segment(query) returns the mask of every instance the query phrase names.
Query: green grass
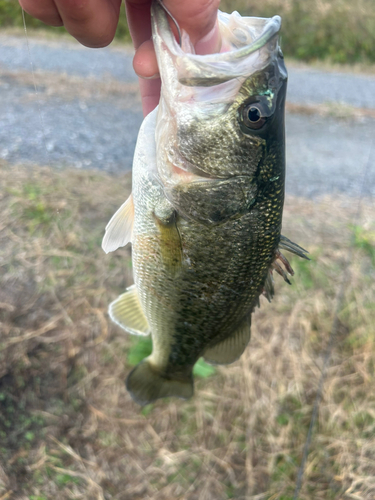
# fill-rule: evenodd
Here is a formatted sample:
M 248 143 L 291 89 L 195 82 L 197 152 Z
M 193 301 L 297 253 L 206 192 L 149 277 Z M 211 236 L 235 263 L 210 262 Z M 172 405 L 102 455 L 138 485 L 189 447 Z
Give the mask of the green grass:
M 347 0 L 292 0 L 288 2 L 281 0 L 266 0 L 262 2 L 254 0 L 239 0 L 235 2 L 224 0 L 221 4 L 223 9 L 229 11 L 235 8 L 243 14 L 264 17 L 269 17 L 277 14 L 282 17 L 281 45 L 286 56 L 306 61 L 327 59 L 335 63 L 375 62 L 375 55 L 373 49 L 375 41 L 375 12 L 372 0 L 360 0 L 354 3 Z
M 375 232 L 367 230 L 365 228 L 358 226 L 352 226 L 354 243 L 355 247 L 363 250 L 371 260 L 372 266 L 375 266 Z

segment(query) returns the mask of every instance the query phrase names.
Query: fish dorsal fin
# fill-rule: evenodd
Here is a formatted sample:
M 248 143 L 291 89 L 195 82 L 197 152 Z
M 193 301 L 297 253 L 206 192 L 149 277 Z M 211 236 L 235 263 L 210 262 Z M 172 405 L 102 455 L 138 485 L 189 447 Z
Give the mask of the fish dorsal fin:
M 135 284 L 134 286 L 129 287 L 126 292 L 118 297 L 115 301 L 110 304 L 108 312 L 112 320 L 121 327 L 130 333 L 129 334 L 147 336 L 150 332 L 150 328 L 141 306 Z
M 304 259 L 309 260 L 311 260 L 306 255 L 306 253 L 310 253 L 309 252 L 290 240 L 286 237 L 282 235 L 281 235 L 279 244 L 279 248 L 284 249 Z
M 245 319 L 235 331 L 228 337 L 214 346 L 206 350 L 203 357 L 208 362 L 212 364 L 229 364 L 237 360 L 241 356 L 250 340 L 251 330 L 251 318 L 250 316 Z
M 134 207 L 132 193 L 130 196 L 116 212 L 112 217 L 106 227 L 102 245 L 103 250 L 107 253 L 117 250 L 120 246 L 121 248 L 131 241 L 134 221 Z

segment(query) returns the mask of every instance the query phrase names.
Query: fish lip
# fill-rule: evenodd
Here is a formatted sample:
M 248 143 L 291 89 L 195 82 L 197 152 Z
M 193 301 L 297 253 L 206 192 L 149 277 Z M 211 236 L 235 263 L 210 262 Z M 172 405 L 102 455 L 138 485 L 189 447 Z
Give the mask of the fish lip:
M 219 84 L 235 78 L 249 76 L 249 67 L 244 63 L 249 56 L 263 49 L 269 44 L 269 51 L 263 65 L 256 70 L 262 69 L 268 64 L 271 56 L 278 54 L 278 36 L 281 26 L 281 16 L 275 16 L 271 18 L 252 18 L 257 21 L 264 21 L 264 25 L 261 33 L 251 43 L 227 52 L 202 55 L 198 55 L 184 52 L 177 42 L 171 29 L 164 9 L 159 5 L 158 1 L 153 1 L 151 10 L 153 39 L 158 54 L 158 47 L 168 50 L 172 57 L 174 66 L 177 70 L 177 78 L 180 83 L 187 86 L 210 86 Z M 219 18 L 225 15 L 219 12 Z M 274 46 L 270 43 L 274 40 Z

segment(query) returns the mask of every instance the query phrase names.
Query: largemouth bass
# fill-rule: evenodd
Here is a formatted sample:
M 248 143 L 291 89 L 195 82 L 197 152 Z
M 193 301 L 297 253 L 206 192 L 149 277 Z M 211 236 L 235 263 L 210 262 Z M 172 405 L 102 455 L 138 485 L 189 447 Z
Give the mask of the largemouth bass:
M 278 39 L 281 21 L 278 15 L 271 19 L 251 18 L 219 13 L 220 29 L 226 51 L 219 54 L 196 56 L 187 34 L 183 33 L 180 47 L 173 35 L 165 12 L 155 1 L 152 7 L 153 38 L 162 80 L 161 100 L 158 108 L 145 118 L 139 133 L 133 165 L 133 193 L 107 225 L 103 246 L 106 253 L 131 242 L 135 284 L 110 305 L 109 314 L 116 323 L 132 334 L 152 335 L 153 353 L 135 367 L 127 378 L 126 386 L 135 401 L 143 405 L 166 396 L 189 398 L 193 393 L 192 367 L 201 356 L 210 363 L 227 364 L 239 359 L 250 339 L 251 314 L 263 292 L 270 300 L 273 295 L 272 270 L 276 271 L 289 281 L 285 272 L 294 273 L 279 248 L 285 248 L 304 258 L 306 251 L 281 235 L 285 172 L 284 111 L 287 75 Z

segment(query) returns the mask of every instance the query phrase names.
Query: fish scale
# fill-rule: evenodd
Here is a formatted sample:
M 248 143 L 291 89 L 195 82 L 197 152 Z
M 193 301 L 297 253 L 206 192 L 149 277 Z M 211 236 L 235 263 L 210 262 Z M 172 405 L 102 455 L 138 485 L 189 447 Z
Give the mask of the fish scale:
M 251 315 L 262 293 L 270 300 L 274 294 L 272 271 L 276 271 L 289 282 L 279 260 L 291 274 L 291 267 L 278 248 L 284 248 L 304 258 L 306 251 L 281 235 L 285 174 L 285 149 L 284 112 L 287 76 L 281 51 L 277 42 L 281 18 L 263 19 L 245 18 L 218 13 L 223 33 L 229 33 L 227 43 L 235 39 L 230 52 L 200 57 L 182 50 L 174 39 L 163 8 L 156 1 L 152 7 L 153 38 L 162 80 L 161 100 L 158 108 L 145 118 L 138 137 L 133 167 L 133 193 L 108 224 L 102 247 L 110 251 L 131 241 L 135 285 L 110 305 L 111 319 L 132 333 L 152 335 L 153 353 L 135 367 L 127 378 L 126 386 L 135 401 L 143 405 L 168 395 L 187 398 L 193 395 L 193 366 L 202 355 L 209 363 L 226 364 L 239 359 L 250 339 Z M 238 26 L 249 31 L 241 43 L 233 34 Z

